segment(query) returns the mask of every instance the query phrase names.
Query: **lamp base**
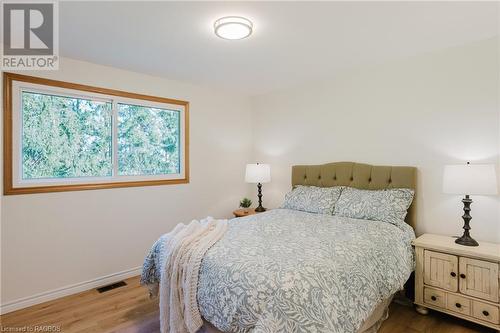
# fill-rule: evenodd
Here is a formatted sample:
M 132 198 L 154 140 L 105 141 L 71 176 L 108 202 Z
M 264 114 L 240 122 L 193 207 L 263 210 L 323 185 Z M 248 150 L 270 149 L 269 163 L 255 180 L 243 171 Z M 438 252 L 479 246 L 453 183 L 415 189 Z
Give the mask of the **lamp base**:
M 263 212 L 267 210 L 262 206 L 262 184 L 260 183 L 259 182 L 257 186 L 258 188 L 258 199 L 259 203 L 258 207 L 255 208 L 255 212 Z
M 455 240 L 455 243 L 466 246 L 477 246 L 479 245 L 477 241 L 473 239 L 470 235 L 470 221 L 472 218 L 470 215 L 472 200 L 470 199 L 469 195 L 466 195 L 464 199 L 462 199 L 462 203 L 464 204 L 464 214 L 462 217 L 464 221 L 464 225 L 463 227 L 464 231 L 463 235 L 459 238 Z
M 479 244 L 478 242 L 468 235 L 465 234 L 461 237 L 456 239 L 455 242 L 455 243 L 466 246 L 479 246 Z

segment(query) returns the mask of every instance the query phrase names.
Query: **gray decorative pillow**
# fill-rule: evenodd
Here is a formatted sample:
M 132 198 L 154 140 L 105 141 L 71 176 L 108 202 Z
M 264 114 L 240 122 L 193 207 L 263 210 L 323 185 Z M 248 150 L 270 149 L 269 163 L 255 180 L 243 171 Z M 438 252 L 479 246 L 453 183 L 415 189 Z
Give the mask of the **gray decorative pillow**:
M 282 208 L 284 208 L 320 214 L 327 214 L 331 215 L 334 211 L 335 205 L 340 195 L 342 188 L 338 186 L 332 187 L 322 187 L 298 185 L 290 192 L 285 195 L 285 199 Z
M 414 194 L 414 190 L 403 188 L 379 190 L 363 190 L 347 187 L 344 188 L 340 197 L 335 206 L 334 215 L 352 218 L 381 221 L 391 223 L 396 225 L 402 223 L 412 202 Z

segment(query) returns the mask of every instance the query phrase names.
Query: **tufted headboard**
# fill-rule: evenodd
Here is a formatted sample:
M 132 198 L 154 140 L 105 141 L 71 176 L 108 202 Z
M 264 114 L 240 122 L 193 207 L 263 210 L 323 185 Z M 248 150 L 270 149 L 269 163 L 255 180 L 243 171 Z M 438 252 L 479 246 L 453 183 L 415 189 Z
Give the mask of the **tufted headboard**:
M 351 162 L 335 162 L 321 165 L 297 165 L 292 167 L 292 186 L 301 185 L 306 185 L 323 187 L 342 186 L 348 186 L 360 189 L 369 189 L 373 190 L 391 188 L 409 188 L 416 191 L 416 178 L 417 170 L 415 167 L 397 166 L 376 166 Z M 406 222 L 414 228 L 416 223 L 416 194 L 413 202 L 408 211 L 406 218 Z

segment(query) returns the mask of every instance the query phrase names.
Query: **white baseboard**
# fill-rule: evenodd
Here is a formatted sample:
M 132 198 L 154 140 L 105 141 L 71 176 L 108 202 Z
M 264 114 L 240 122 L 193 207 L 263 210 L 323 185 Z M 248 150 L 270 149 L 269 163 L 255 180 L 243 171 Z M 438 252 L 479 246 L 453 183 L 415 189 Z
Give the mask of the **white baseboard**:
M 67 286 L 53 290 L 14 300 L 0 305 L 0 314 L 4 314 L 31 306 L 53 300 L 59 298 L 106 285 L 128 278 L 139 275 L 141 272 L 142 267 L 137 267 L 131 269 L 111 274 L 83 282 Z

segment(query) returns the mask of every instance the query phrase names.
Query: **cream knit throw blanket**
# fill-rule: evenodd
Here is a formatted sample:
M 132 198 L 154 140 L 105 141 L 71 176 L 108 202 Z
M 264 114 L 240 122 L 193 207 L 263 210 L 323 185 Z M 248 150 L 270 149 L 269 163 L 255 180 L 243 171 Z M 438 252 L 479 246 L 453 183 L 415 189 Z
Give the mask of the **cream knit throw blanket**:
M 194 220 L 187 225 L 183 224 L 178 224 L 165 240 L 165 249 L 166 253 L 164 269 L 161 273 L 161 278 L 159 287 L 160 301 L 160 317 L 161 333 L 196 333 L 204 324 L 198 308 L 197 297 L 197 289 L 199 273 L 201 262 L 206 251 L 222 237 L 227 229 L 227 220 L 217 220 L 210 217 L 200 221 Z

